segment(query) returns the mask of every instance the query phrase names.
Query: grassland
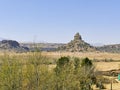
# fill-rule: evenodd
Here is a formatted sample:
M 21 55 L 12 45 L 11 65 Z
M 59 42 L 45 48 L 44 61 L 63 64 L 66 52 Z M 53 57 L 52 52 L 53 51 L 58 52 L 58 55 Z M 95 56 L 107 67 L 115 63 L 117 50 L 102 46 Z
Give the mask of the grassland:
M 120 54 L 118 53 L 107 53 L 93 52 L 43 52 L 42 54 L 47 56 L 55 58 L 60 58 L 58 57 L 64 56 L 77 57 L 82 58 L 87 57 L 93 60 L 95 59 L 99 60 L 103 60 L 107 59 L 111 60 L 109 59 L 114 60 L 120 60 Z
M 92 60 L 97 60 L 100 62 L 94 62 L 94 63 L 96 70 L 101 71 L 106 71 L 116 69 L 120 69 L 120 54 L 118 53 L 108 53 L 104 52 L 106 53 L 94 52 L 89 52 L 85 53 L 87 52 L 82 53 L 80 52 L 81 53 L 75 52 L 76 53 L 66 52 L 44 52 L 43 55 L 46 55 L 53 58 L 58 58 L 62 56 L 66 56 L 77 57 L 82 58 L 87 57 L 91 59 Z M 120 88 L 120 84 L 118 83 L 113 83 L 112 85 L 112 89 L 115 90 L 119 90 Z M 106 89 L 103 90 L 110 90 L 111 88 L 111 84 L 105 84 Z M 100 89 L 94 88 L 94 90 L 98 90 Z M 107 77 L 110 79 L 111 81 L 111 77 Z M 116 79 L 118 77 L 112 77 Z M 51 67 L 55 67 L 54 65 Z
M 41 55 L 42 55 L 49 58 L 48 61 L 50 63 L 54 63 L 49 67 L 53 68 L 51 67 L 55 67 L 55 63 L 57 59 L 63 56 L 67 56 L 74 57 L 83 58 L 88 57 L 89 59 L 98 61 L 99 62 L 94 62 L 94 66 L 95 65 L 97 70 L 106 71 L 106 70 L 119 69 L 120 67 L 120 54 L 118 53 L 108 53 L 92 52 L 74 52 L 76 53 L 68 52 L 42 52 Z M 12 52 L 14 53 L 7 53 L 8 54 L 10 55 L 8 56 L 16 56 L 21 58 L 22 56 L 22 59 L 26 57 L 28 57 L 34 54 L 32 53 L 16 53 Z M 6 53 L 1 53 L 0 52 L 0 56 L 4 56 Z M 20 61 L 23 63 L 24 63 L 27 61 L 25 60 Z
M 65 75 L 61 74 L 60 78 L 57 77 L 53 71 L 56 66 L 56 64 L 57 60 L 61 57 L 66 56 L 73 58 L 77 57 L 81 59 L 85 58 L 86 57 L 90 58 L 92 60 L 95 67 L 95 70 L 104 71 L 115 69 L 119 69 L 120 67 L 120 54 L 116 53 L 109 53 L 91 52 L 76 53 L 66 52 L 38 52 L 20 53 L 16 53 L 12 52 L 14 53 L 0 53 L 0 90 L 47 90 L 56 90 L 54 85 L 57 84 L 63 85 L 61 84 L 64 83 L 65 83 L 67 88 L 73 88 L 78 87 L 75 85 L 78 85 L 78 81 L 77 79 L 80 74 L 82 78 L 84 75 L 84 74 L 80 72 L 76 76 L 73 74 L 73 70 L 71 64 L 70 65 L 67 70 L 70 70 L 70 75 L 67 74 L 69 73 L 61 72 Z M 113 83 L 114 86 L 112 87 L 116 90 L 118 90 L 119 83 Z M 106 90 L 110 89 L 110 84 L 105 84 L 106 88 L 107 88 Z M 61 79 L 66 79 L 66 81 L 62 82 Z M 68 79 L 65 77 L 69 77 Z M 55 83 L 58 82 L 60 83 Z M 52 88 L 47 88 L 50 87 Z M 60 89 L 63 90 L 65 89 Z M 76 89 L 79 90 L 81 89 Z M 116 76 L 115 78 L 117 78 Z M 57 80 L 59 81 L 56 81 Z M 73 81 L 70 81 L 71 80 Z M 71 82 L 73 83 L 70 83 Z
M 56 61 L 57 59 L 63 56 L 67 56 L 74 57 L 83 58 L 88 57 L 89 59 L 99 61 L 94 63 L 97 69 L 103 71 L 114 69 L 119 69 L 120 67 L 120 54 L 118 53 L 107 53 L 93 52 L 74 52 L 76 53 L 68 52 L 42 52 L 41 55 L 42 55 L 49 58 L 48 62 L 49 61 L 51 63 L 57 62 Z M 27 57 L 33 55 L 33 53 L 16 53 L 12 52 L 14 53 L 9 53 L 10 56 Z M 0 56 L 3 56 L 4 54 L 5 53 L 0 53 Z M 22 63 L 26 62 L 24 61 L 26 60 L 22 61 Z M 56 67 L 54 65 L 50 65 L 54 67 Z

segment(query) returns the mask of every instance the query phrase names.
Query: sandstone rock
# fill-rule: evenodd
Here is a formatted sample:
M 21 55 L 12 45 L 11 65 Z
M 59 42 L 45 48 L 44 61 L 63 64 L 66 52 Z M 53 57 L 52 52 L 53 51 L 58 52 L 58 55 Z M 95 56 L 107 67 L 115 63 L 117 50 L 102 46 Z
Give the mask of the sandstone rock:
M 94 47 L 87 43 L 83 41 L 85 40 L 82 40 L 82 38 L 80 34 L 78 33 L 76 33 L 73 40 L 72 40 L 67 44 L 59 48 L 61 50 L 69 51 L 74 52 L 87 51 L 93 51 L 96 49 Z
M 3 50 L 13 51 L 20 52 L 29 51 L 29 48 L 21 46 L 20 45 L 17 41 L 11 40 L 4 40 L 0 41 L 0 50 L 4 51 Z

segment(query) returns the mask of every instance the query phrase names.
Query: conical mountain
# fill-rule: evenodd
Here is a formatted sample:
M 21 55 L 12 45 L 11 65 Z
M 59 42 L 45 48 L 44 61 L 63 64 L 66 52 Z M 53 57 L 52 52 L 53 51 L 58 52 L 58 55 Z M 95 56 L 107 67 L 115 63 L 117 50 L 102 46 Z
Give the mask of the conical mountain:
M 87 51 L 95 51 L 95 48 L 89 44 L 87 43 L 83 40 L 82 39 L 81 35 L 78 33 L 76 33 L 73 40 L 72 40 L 67 44 L 61 47 L 60 46 L 60 50 L 62 50 L 74 52 Z

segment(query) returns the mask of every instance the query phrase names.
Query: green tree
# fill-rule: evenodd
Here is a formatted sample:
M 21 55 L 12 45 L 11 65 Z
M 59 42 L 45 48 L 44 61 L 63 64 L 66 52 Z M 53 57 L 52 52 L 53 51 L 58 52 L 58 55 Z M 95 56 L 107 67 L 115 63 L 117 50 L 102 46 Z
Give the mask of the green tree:
M 93 65 L 91 60 L 90 59 L 86 57 L 86 58 L 83 59 L 81 63 L 82 68 L 83 66 L 87 67 L 91 67 Z

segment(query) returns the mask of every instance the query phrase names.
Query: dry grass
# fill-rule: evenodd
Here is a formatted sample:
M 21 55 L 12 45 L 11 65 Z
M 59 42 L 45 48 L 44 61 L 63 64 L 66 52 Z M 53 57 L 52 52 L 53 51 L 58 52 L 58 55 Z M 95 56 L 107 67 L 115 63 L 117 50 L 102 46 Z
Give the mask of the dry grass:
M 83 58 L 87 57 L 91 59 L 104 60 L 105 59 L 120 60 L 120 53 L 107 53 L 93 52 L 42 52 L 41 54 L 46 56 L 54 58 L 58 58 L 62 56 L 66 56 L 75 57 Z M 7 54 L 11 55 L 15 56 L 13 55 L 22 56 L 32 55 L 33 53 L 32 52 L 24 53 L 16 53 L 12 52 L 12 53 L 5 52 L 7 53 L 3 53 L 0 52 L 0 56 L 5 54 L 8 53 Z
M 120 54 L 118 53 L 107 53 L 93 52 L 74 52 L 76 53 L 68 52 L 44 52 L 41 54 L 51 57 L 57 57 L 58 58 L 62 56 L 67 56 L 76 57 L 83 58 L 87 57 L 91 59 L 96 59 L 101 60 L 106 59 L 119 60 L 120 60 Z
M 106 71 L 116 69 L 120 69 L 120 62 L 95 62 L 96 69 L 102 71 Z
M 100 61 L 101 60 L 106 60 L 104 59 L 108 60 L 112 60 L 115 61 L 116 60 L 120 60 L 120 54 L 118 53 L 107 53 L 93 52 L 86 52 L 88 53 L 84 52 L 78 52 L 80 53 L 76 52 L 75 53 L 69 52 L 42 52 L 41 54 L 45 56 L 52 58 L 50 59 L 55 58 L 60 58 L 61 56 L 65 56 L 76 57 L 83 58 L 87 57 L 91 59 L 96 59 Z M 104 71 L 114 69 L 119 69 L 120 67 L 120 62 L 95 62 L 95 65 L 98 71 L 99 70 Z M 9 53 L 9 55 L 14 56 L 24 57 L 24 58 L 30 55 L 34 55 L 33 54 L 32 52 L 27 52 L 29 53 Z M 0 56 L 4 55 L 6 53 L 0 53 Z
M 81 52 L 79 53 L 64 52 L 44 52 L 41 54 L 54 58 L 58 58 L 62 56 L 66 56 L 75 57 L 83 58 L 87 57 L 91 59 L 103 60 L 107 59 L 105 60 L 114 60 L 112 61 L 120 60 L 120 54 L 118 53 L 104 53 L 96 52 L 92 52 L 84 53 L 86 52 L 82 53 Z M 120 67 L 120 62 L 97 62 L 93 63 L 95 64 L 97 70 L 104 71 L 115 69 L 119 69 Z M 112 88 L 112 90 L 120 90 L 120 83 L 113 83 Z M 103 90 L 110 90 L 111 88 L 111 84 L 107 84 L 105 85 L 106 89 Z M 53 66 L 55 65 L 51 66 L 52 68 L 56 66 Z M 98 90 L 100 89 L 95 89 L 94 87 L 94 90 Z
M 80 53 L 82 52 L 78 53 L 64 52 L 42 52 L 41 54 L 48 57 L 53 58 L 58 58 L 62 56 L 66 56 L 75 57 L 83 58 L 87 57 L 91 59 L 96 59 L 100 61 L 101 60 L 106 60 L 104 59 L 108 60 L 112 60 L 114 61 L 116 60 L 120 60 L 120 54 L 114 53 L 107 53 L 93 52 L 89 52 L 85 53 L 87 52 Z M 104 71 L 110 70 L 113 69 L 119 69 L 120 67 L 120 62 L 96 62 L 94 63 L 95 65 L 97 70 Z M 9 53 L 10 56 L 14 56 L 25 57 L 22 59 L 25 59 L 27 56 L 32 55 L 34 54 L 30 52 L 31 53 Z M 113 86 L 113 90 L 120 90 L 120 83 L 114 83 Z M 105 87 L 108 88 L 104 90 L 110 90 L 110 84 L 106 84 Z M 54 65 L 50 65 L 49 68 L 50 66 L 50 70 L 56 66 Z M 6 53 L 0 53 L 0 56 L 4 55 Z M 24 62 L 25 62 L 25 60 L 20 60 Z
M 91 59 L 96 59 L 100 61 L 101 60 L 113 60 L 113 61 L 113 62 L 95 62 L 96 69 L 98 70 L 105 71 L 113 69 L 119 69 L 120 67 L 120 62 L 114 62 L 115 61 L 118 60 L 120 60 L 120 54 L 118 53 L 107 53 L 93 52 L 89 52 L 85 53 L 87 52 L 80 53 L 82 52 L 77 53 L 79 52 L 71 53 L 73 52 L 44 52 L 41 54 L 52 58 L 58 58 L 62 56 L 66 56 L 75 57 L 83 58 L 87 57 Z
M 76 57 L 83 58 L 87 57 L 91 59 L 103 60 L 107 59 L 112 60 L 120 60 L 120 54 L 118 53 L 107 53 L 93 52 L 74 52 L 76 53 L 68 52 L 44 52 L 41 54 L 51 57 L 58 58 L 62 56 L 67 56 Z

